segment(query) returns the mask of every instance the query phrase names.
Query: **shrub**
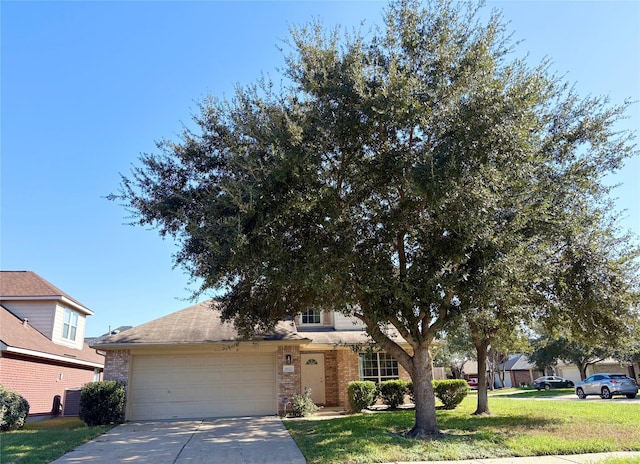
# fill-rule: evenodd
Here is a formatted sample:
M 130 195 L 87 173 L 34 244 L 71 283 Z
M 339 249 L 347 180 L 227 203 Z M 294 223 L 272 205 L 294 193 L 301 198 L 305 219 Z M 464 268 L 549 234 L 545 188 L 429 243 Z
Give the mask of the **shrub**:
M 469 387 L 466 381 L 462 379 L 452 379 L 450 380 L 436 380 L 432 381 L 435 396 L 438 397 L 443 404 L 445 409 L 453 409 L 462 402 L 463 399 L 468 395 Z M 406 383 L 407 393 L 409 394 L 411 402 L 415 403 L 415 397 L 413 387 L 413 383 L 410 381 Z
M 378 386 L 378 391 L 383 403 L 394 409 L 404 403 L 404 397 L 407 391 L 407 385 L 405 381 L 397 379 L 399 380 L 390 380 L 381 382 Z
M 411 380 L 407 382 L 406 381 L 405 388 L 406 386 L 406 391 L 409 396 L 411 403 L 414 403 L 415 405 L 415 397 L 413 388 L 413 384 Z
M 317 405 L 315 404 L 311 398 L 311 389 L 306 388 L 302 395 L 293 395 L 290 402 L 291 406 L 291 417 L 303 417 L 311 415 L 315 413 L 319 409 Z
M 459 405 L 467 395 L 469 391 L 469 387 L 466 381 L 462 379 L 455 379 L 451 380 L 441 380 L 433 381 L 434 389 L 434 393 L 443 404 L 444 409 L 453 409 Z
M 103 425 L 114 423 L 120 423 L 124 421 L 125 387 L 124 383 L 119 381 L 101 381 L 87 384 L 81 389 L 80 410 L 79 416 L 88 426 Z
M 375 383 L 371 381 L 351 381 L 348 385 L 348 394 L 351 411 L 358 412 L 371 406 L 375 401 L 377 392 Z
M 23 427 L 30 408 L 28 401 L 18 393 L 0 386 L 0 431 L 4 432 L 5 431 L 17 430 Z

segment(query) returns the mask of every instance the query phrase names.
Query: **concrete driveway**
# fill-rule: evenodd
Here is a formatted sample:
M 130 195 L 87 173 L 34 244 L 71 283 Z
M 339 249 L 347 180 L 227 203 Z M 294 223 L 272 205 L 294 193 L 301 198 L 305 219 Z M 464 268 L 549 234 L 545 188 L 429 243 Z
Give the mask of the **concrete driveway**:
M 164 464 L 209 463 L 241 464 L 254 463 L 279 463 L 306 464 L 305 459 L 279 418 L 272 416 L 264 417 L 231 418 L 175 421 L 158 421 L 132 422 L 119 425 L 107 433 L 75 449 L 52 463 L 57 464 L 86 463 L 99 464 L 109 464 L 121 462 Z

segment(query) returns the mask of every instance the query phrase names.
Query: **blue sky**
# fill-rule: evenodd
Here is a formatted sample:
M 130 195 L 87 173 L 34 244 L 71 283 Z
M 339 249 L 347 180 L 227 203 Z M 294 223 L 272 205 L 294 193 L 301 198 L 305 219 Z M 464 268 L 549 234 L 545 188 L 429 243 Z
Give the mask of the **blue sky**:
M 163 241 L 155 231 L 126 225 L 126 211 L 103 197 L 118 189 L 119 173 L 127 173 L 141 152 L 154 152 L 156 140 L 174 137 L 189 120 L 196 101 L 208 94 L 231 97 L 235 84 L 250 84 L 264 72 L 276 78 L 284 60 L 278 48 L 287 37 L 289 25 L 299 25 L 317 17 L 330 26 L 338 24 L 352 28 L 365 19 L 367 24 L 379 23 L 385 2 L 152 2 L 80 2 L 1 1 L 1 130 L 0 267 L 4 270 L 33 270 L 96 312 L 88 321 L 88 336 L 98 335 L 121 325 L 137 325 L 190 305 L 189 277 L 180 269 L 172 269 L 172 255 L 176 249 L 172 241 Z M 609 95 L 614 104 L 628 98 L 640 101 L 640 1 L 598 2 L 517 1 L 489 2 L 488 6 L 502 9 L 515 38 L 524 41 L 517 47 L 517 55 L 528 53 L 532 65 L 546 56 L 552 59 L 554 70 L 565 75 L 581 95 Z M 624 184 L 615 191 L 619 210 L 627 209 L 623 227 L 640 233 L 640 160 L 635 159 L 610 181 Z M 640 129 L 640 103 L 633 106 L 620 128 Z

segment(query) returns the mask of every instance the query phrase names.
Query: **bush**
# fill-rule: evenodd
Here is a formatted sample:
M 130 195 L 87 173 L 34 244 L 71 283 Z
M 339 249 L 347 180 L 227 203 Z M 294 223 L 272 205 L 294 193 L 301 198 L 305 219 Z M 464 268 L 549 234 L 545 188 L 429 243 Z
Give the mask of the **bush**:
M 462 402 L 463 399 L 468 395 L 469 387 L 466 381 L 462 379 L 452 379 L 450 380 L 436 380 L 432 381 L 435 396 L 443 403 L 445 409 L 453 409 Z M 409 394 L 411 402 L 415 404 L 415 398 L 412 381 L 406 382 L 407 393 Z
M 455 379 L 451 380 L 441 380 L 433 381 L 434 392 L 437 397 L 443 404 L 444 409 L 455 409 L 463 400 L 467 395 L 469 391 L 469 387 L 466 381 L 462 379 Z
M 374 382 L 370 381 L 351 381 L 348 385 L 348 395 L 351 411 L 358 412 L 371 406 L 375 402 L 377 390 Z
M 4 432 L 19 429 L 23 427 L 30 408 L 28 401 L 18 393 L 0 386 L 0 431 Z
M 89 426 L 110 424 L 115 423 L 120 423 L 124 421 L 125 389 L 124 383 L 119 381 L 101 381 L 87 384 L 81 389 L 80 410 L 79 417 Z
M 390 380 L 381 382 L 378 386 L 378 391 L 383 403 L 394 409 L 404 403 L 404 397 L 407 391 L 407 385 L 405 381 L 397 379 L 399 380 Z
M 290 402 L 291 406 L 291 417 L 303 417 L 311 415 L 315 413 L 319 409 L 317 405 L 312 401 L 311 396 L 311 389 L 306 388 L 304 393 L 301 395 L 293 395 Z

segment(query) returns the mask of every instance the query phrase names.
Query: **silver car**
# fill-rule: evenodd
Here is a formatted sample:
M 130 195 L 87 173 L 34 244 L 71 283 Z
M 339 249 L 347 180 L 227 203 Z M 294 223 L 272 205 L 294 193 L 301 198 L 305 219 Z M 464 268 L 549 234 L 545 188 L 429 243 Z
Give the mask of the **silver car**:
M 638 392 L 638 386 L 635 380 L 623 374 L 604 374 L 595 374 L 580 382 L 575 387 L 575 393 L 580 399 L 584 399 L 589 395 L 599 395 L 604 399 L 610 399 L 615 395 L 626 395 L 627 398 L 631 399 L 635 398 Z

